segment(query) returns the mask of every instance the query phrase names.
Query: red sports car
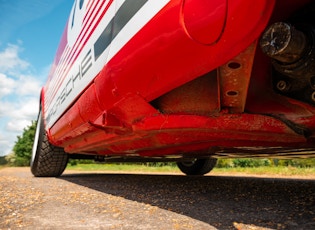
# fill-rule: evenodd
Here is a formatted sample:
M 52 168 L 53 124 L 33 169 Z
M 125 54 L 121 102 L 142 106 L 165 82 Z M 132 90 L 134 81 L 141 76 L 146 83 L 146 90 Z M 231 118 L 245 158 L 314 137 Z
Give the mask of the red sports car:
M 36 176 L 60 176 L 64 170 L 69 158 L 85 158 L 109 161 L 176 161 L 180 169 L 188 175 L 201 175 L 209 172 L 215 165 L 217 157 L 314 157 L 315 152 L 315 5 L 313 0 L 149 0 L 75 0 L 47 81 L 41 92 L 39 113 L 31 163 L 31 171 Z

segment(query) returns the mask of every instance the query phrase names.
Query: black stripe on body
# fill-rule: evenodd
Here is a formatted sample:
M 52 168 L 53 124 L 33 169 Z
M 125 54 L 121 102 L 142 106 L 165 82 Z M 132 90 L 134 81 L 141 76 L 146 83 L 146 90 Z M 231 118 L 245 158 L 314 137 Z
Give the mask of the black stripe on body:
M 121 6 L 118 10 L 115 15 L 104 30 L 97 40 L 94 45 L 94 52 L 95 62 L 99 57 L 106 49 L 110 44 L 123 28 L 130 20 L 143 6 L 148 0 L 126 0 Z

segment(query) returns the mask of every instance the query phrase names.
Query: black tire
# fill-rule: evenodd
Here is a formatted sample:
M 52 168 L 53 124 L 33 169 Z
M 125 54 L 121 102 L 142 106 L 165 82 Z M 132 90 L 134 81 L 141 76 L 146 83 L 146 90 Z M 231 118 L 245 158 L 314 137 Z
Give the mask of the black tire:
M 36 177 L 57 177 L 61 175 L 65 169 L 67 165 L 68 161 L 68 153 L 64 152 L 63 148 L 57 147 L 50 144 L 46 135 L 44 124 L 41 111 L 38 116 L 37 125 L 32 152 L 31 165 L 31 170 L 32 174 Z
M 215 167 L 217 160 L 216 158 L 204 158 L 200 159 L 193 159 L 185 160 L 177 162 L 177 165 L 180 170 L 187 175 L 203 175 L 208 173 Z

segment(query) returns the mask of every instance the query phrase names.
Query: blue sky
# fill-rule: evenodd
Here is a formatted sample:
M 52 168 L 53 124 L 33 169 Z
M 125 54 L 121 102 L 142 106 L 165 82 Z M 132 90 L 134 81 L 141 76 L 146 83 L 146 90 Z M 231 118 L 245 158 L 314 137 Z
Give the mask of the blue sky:
M 45 82 L 67 20 L 74 0 L 0 0 L 0 101 L 0 156 L 11 153 L 13 147 L 18 135 L 22 135 L 24 128 L 31 124 L 31 121 L 36 119 L 38 111 L 38 104 L 40 88 Z

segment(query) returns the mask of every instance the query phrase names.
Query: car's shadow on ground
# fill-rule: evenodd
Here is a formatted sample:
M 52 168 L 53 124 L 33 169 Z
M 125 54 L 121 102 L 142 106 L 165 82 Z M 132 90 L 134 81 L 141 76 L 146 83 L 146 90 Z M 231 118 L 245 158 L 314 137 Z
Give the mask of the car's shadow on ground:
M 315 180 L 276 179 L 268 178 L 250 178 L 214 176 L 196 177 L 192 177 L 176 175 L 154 175 L 132 174 L 73 174 L 69 173 L 59 177 L 61 179 L 99 191 L 108 194 L 125 198 L 131 200 L 148 204 L 167 210 L 182 214 L 207 223 L 220 229 L 230 229 L 235 223 L 240 223 L 262 227 L 276 229 L 315 229 Z

